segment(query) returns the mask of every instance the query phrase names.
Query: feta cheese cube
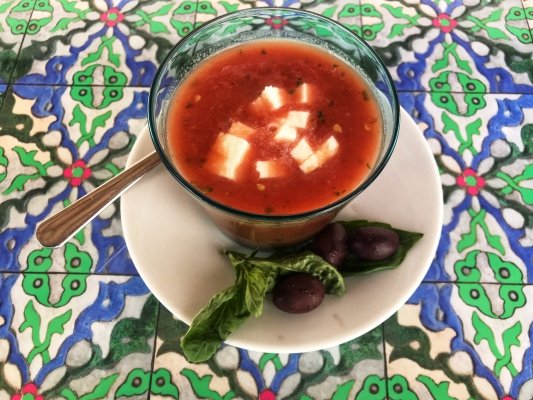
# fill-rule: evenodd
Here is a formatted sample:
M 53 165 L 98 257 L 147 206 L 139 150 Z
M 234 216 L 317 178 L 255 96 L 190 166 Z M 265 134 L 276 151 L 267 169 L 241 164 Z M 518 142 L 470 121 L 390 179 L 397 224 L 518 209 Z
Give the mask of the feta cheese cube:
M 280 141 L 291 142 L 295 140 L 296 140 L 298 133 L 296 127 L 292 126 L 288 124 L 283 124 L 278 130 L 274 138 L 275 140 Z
M 256 170 L 258 171 L 260 179 L 269 178 L 273 178 L 280 177 L 285 175 L 285 169 L 283 165 L 279 161 L 271 160 L 265 161 L 256 161 Z
M 337 153 L 339 146 L 338 142 L 334 136 L 330 136 L 326 141 L 322 143 L 318 150 L 317 150 L 310 156 L 302 162 L 301 161 L 299 166 L 302 171 L 306 174 L 315 170 L 323 165 Z
M 306 140 L 307 139 L 303 138 L 297 144 L 291 151 L 291 156 L 300 164 L 302 163 L 312 155 L 313 155 L 313 151 L 309 144 Z
M 273 86 L 266 86 L 261 93 L 257 99 L 252 102 L 252 107 L 258 110 L 265 108 L 273 110 L 279 109 L 281 107 L 286 103 L 287 93 L 283 89 Z
M 246 139 L 255 132 L 254 128 L 251 127 L 243 123 L 238 121 L 239 122 L 233 122 L 227 133 L 241 138 Z
M 311 100 L 313 89 L 311 85 L 306 83 L 301 84 L 303 85 L 298 86 L 298 87 L 295 91 L 294 95 L 295 95 L 298 102 L 304 104 L 308 104 Z
M 209 170 L 214 173 L 232 180 L 237 180 L 237 170 L 242 163 L 251 145 L 243 138 L 230 134 L 221 133 L 216 140 L 208 155 L 206 165 Z
M 300 128 L 306 128 L 308 119 L 310 113 L 306 111 L 290 111 L 285 122 L 287 124 L 293 127 Z

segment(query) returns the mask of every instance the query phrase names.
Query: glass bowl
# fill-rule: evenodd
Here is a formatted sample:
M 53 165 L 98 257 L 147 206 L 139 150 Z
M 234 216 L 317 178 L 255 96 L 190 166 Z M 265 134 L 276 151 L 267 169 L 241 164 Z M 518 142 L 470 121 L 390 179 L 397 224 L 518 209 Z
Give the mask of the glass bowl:
M 370 185 L 382 171 L 390 158 L 397 140 L 399 128 L 399 104 L 393 82 L 384 64 L 370 46 L 347 28 L 323 16 L 296 9 L 274 8 L 254 8 L 223 15 L 201 26 L 182 39 L 171 51 L 158 70 L 150 91 L 148 123 L 151 137 L 165 167 L 181 186 L 197 200 L 218 227 L 230 237 L 239 243 L 252 248 L 274 248 L 297 244 L 306 240 L 319 231 L 335 217 L 339 211 Z M 178 169 L 171 156 L 167 119 L 170 106 L 181 84 L 202 61 L 225 49 L 242 45 L 265 39 L 290 40 L 317 46 L 340 59 L 357 71 L 358 75 L 363 78 L 378 104 L 382 128 L 380 145 L 375 163 L 371 166 L 364 180 L 350 191 L 330 202 L 319 207 L 294 214 L 282 215 L 248 212 L 217 201 L 188 181 Z

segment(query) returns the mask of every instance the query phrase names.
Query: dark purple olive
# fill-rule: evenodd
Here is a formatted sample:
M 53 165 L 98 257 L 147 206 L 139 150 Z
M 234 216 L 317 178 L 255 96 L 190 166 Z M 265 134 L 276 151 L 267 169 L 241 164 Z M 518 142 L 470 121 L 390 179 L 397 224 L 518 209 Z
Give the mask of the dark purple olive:
M 356 256 L 361 259 L 371 261 L 377 261 L 386 259 L 394 254 L 399 249 L 399 237 L 397 233 L 391 230 L 385 228 L 374 226 L 366 227 L 357 228 L 349 232 L 349 236 L 348 243 L 350 251 Z
M 347 245 L 348 235 L 346 229 L 340 223 L 336 222 L 337 223 L 330 223 L 314 237 L 312 244 L 312 251 L 332 265 L 337 267 L 341 265 L 345 258 L 348 252 L 348 243 Z
M 290 313 L 298 314 L 308 312 L 318 307 L 324 299 L 325 291 L 323 284 L 319 279 L 308 273 L 292 273 L 282 277 L 275 285 L 272 293 L 275 306 L 281 310 Z

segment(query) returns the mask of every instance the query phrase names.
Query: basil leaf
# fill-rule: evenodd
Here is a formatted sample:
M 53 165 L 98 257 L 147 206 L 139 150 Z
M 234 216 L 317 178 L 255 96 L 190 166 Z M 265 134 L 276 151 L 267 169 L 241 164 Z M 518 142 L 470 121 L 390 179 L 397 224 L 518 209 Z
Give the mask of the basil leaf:
M 231 333 L 241 326 L 244 321 L 251 316 L 259 317 L 262 313 L 265 295 L 272 290 L 278 277 L 293 272 L 307 272 L 317 277 L 323 282 L 326 293 L 342 295 L 345 291 L 343 278 L 335 268 L 321 258 L 310 252 L 291 255 L 274 255 L 263 258 L 252 256 L 247 256 L 238 252 L 226 250 L 222 252 L 227 255 L 236 272 L 236 280 L 234 286 L 217 293 L 195 316 L 188 331 L 181 340 L 181 345 L 185 355 L 189 362 L 200 362 L 208 360 Z
M 222 342 L 246 320 L 250 316 L 250 312 L 242 300 L 245 288 L 242 280 L 231 287 L 216 294 L 198 313 L 194 318 L 188 331 L 181 339 L 181 346 L 187 359 L 191 362 L 200 362 L 205 361 L 211 357 L 217 350 Z
M 422 233 L 405 231 L 397 229 L 386 223 L 375 222 L 371 222 L 364 220 L 356 221 L 338 221 L 349 231 L 357 228 L 375 226 L 389 229 L 397 233 L 399 237 L 399 248 L 394 254 L 385 260 L 375 261 L 361 260 L 351 254 L 348 255 L 339 269 L 343 276 L 347 276 L 365 274 L 389 269 L 393 269 L 399 266 L 405 258 L 408 252 L 423 235 Z

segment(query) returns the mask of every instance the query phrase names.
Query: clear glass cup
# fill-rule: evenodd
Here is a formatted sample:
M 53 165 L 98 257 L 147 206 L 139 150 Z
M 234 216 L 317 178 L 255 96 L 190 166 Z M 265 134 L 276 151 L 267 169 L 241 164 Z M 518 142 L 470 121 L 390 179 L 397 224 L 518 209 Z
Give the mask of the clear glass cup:
M 399 105 L 393 81 L 382 61 L 369 45 L 345 27 L 323 16 L 297 9 L 273 8 L 257 8 L 243 10 L 221 16 L 199 27 L 184 38 L 173 48 L 160 67 L 150 90 L 148 119 L 151 138 L 165 166 L 178 183 L 197 200 L 220 229 L 237 242 L 252 248 L 276 248 L 301 243 L 319 231 L 333 219 L 341 209 L 371 184 L 384 168 L 393 151 L 399 131 Z M 168 137 L 166 126 L 169 107 L 180 84 L 199 63 L 221 50 L 247 42 L 265 39 L 290 39 L 318 46 L 337 56 L 356 69 L 365 80 L 378 101 L 382 120 L 382 134 L 381 145 L 376 162 L 363 182 L 338 200 L 316 209 L 293 215 L 276 215 L 256 214 L 232 208 L 216 201 L 196 188 L 182 176 L 173 162 L 169 152 Z

